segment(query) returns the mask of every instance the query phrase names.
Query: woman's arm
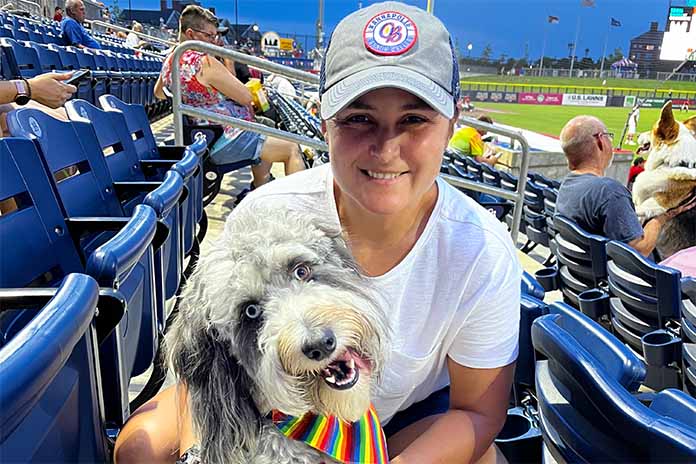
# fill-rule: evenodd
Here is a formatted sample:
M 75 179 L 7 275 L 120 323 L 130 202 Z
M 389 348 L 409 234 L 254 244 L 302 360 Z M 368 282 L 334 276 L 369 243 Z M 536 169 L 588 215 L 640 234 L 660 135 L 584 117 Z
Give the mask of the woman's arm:
M 485 369 L 477 369 L 465 367 L 448 358 L 448 369 L 450 377 L 450 409 L 443 415 L 423 419 L 400 431 L 389 440 L 388 447 L 391 455 L 396 455 L 391 464 L 426 463 L 464 463 L 477 462 L 488 450 L 505 422 L 510 390 L 514 373 L 514 362 L 501 368 Z
M 243 107 L 252 104 L 252 96 L 250 91 L 217 59 L 205 56 L 201 69 L 196 76 L 199 82 L 203 85 L 213 87 Z
M 155 84 L 154 89 L 154 93 L 155 97 L 161 100 L 166 99 L 166 95 L 163 90 L 164 85 L 162 79 L 162 74 L 160 74 Z

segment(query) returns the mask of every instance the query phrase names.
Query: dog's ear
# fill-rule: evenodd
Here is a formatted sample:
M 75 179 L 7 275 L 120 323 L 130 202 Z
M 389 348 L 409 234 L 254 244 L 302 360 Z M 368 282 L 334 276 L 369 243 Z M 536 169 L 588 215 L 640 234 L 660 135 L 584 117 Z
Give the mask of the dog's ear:
M 696 135 L 696 115 L 693 116 L 683 121 L 683 123 L 691 132 L 695 137 Z
M 165 344 L 168 361 L 178 380 L 186 385 L 190 415 L 201 449 L 203 462 L 210 463 L 245 462 L 244 451 L 251 449 L 255 446 L 261 421 L 260 415 L 251 396 L 252 380 L 234 356 L 230 340 L 221 335 L 209 319 L 211 300 L 209 293 L 210 276 L 204 270 L 208 266 L 202 266 L 195 270 L 180 297 L 179 313 L 166 335 Z
M 170 359 L 178 378 L 186 384 L 187 389 L 189 410 L 195 431 L 200 443 L 202 462 L 212 463 L 245 462 L 245 452 L 254 448 L 261 423 L 261 417 L 251 396 L 252 382 L 247 373 L 232 354 L 229 342 L 221 338 L 214 328 L 192 332 L 185 330 L 171 331 L 190 338 L 174 341 L 170 347 Z
M 670 143 L 677 139 L 679 131 L 679 124 L 675 119 L 673 114 L 671 101 L 667 101 L 662 109 L 660 119 L 653 130 L 653 134 L 657 143 Z

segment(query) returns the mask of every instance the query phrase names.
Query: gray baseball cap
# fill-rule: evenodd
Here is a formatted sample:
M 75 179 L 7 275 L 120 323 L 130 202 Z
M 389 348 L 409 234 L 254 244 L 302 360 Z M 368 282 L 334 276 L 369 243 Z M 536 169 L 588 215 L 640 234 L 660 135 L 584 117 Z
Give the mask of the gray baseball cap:
M 369 91 L 381 88 L 398 88 L 416 95 L 448 119 L 453 116 L 460 89 L 458 66 L 449 33 L 440 20 L 421 9 L 398 2 L 385 2 L 375 4 L 348 15 L 337 25 L 330 39 L 320 76 L 321 115 L 323 119 L 329 119 L 353 101 Z

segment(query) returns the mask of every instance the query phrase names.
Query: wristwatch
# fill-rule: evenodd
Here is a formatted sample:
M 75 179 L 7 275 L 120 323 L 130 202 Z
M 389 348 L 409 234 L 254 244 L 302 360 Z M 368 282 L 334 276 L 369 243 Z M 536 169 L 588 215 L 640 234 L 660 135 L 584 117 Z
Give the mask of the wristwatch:
M 20 105 L 25 105 L 30 101 L 31 97 L 31 88 L 29 84 L 25 79 L 11 81 L 14 83 L 17 93 L 15 97 L 14 102 Z

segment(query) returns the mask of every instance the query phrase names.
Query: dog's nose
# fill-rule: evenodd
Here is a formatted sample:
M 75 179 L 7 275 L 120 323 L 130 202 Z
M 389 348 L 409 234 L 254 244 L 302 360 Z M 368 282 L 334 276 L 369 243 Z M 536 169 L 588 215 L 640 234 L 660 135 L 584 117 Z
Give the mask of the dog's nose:
M 331 330 L 327 329 L 320 338 L 311 341 L 302 346 L 302 350 L 306 357 L 314 361 L 320 361 L 329 357 L 336 349 L 336 339 L 334 334 Z

